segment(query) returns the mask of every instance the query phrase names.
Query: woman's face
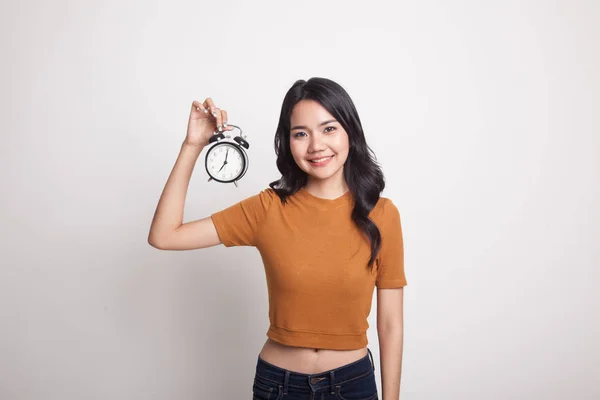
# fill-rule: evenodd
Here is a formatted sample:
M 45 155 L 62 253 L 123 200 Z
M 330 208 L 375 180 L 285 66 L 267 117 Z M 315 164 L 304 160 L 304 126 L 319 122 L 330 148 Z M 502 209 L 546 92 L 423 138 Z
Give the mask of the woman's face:
M 293 108 L 290 124 L 290 147 L 292 155 L 298 167 L 308 174 L 310 178 L 322 180 L 337 179 L 343 180 L 343 167 L 349 153 L 349 141 L 348 134 L 341 125 L 320 103 L 312 100 L 301 100 Z M 315 164 L 309 160 L 328 158 L 325 162 Z

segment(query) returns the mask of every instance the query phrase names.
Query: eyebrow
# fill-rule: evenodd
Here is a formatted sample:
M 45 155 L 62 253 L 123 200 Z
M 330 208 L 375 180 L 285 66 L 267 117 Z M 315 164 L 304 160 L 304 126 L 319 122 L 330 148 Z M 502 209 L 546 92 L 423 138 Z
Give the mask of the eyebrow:
M 308 126 L 298 125 L 293 127 L 289 130 L 302 129 L 308 129 Z M 328 120 L 323 122 L 318 125 L 321 126 L 322 126 L 332 122 L 338 122 L 334 119 L 330 120 Z

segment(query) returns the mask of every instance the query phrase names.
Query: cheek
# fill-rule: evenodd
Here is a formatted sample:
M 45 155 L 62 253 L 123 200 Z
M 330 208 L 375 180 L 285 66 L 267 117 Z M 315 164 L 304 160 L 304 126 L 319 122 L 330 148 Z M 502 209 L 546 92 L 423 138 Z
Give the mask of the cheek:
M 290 142 L 290 150 L 292 155 L 295 160 L 298 160 L 303 158 L 304 151 L 301 145 L 298 144 L 298 142 Z
M 302 144 L 297 141 L 294 141 L 290 142 L 290 152 L 291 150 L 293 156 L 296 157 L 302 157 L 306 150 Z
M 337 150 L 342 153 L 348 151 L 349 147 L 349 141 L 348 136 L 345 134 L 339 136 L 338 139 L 335 144 Z

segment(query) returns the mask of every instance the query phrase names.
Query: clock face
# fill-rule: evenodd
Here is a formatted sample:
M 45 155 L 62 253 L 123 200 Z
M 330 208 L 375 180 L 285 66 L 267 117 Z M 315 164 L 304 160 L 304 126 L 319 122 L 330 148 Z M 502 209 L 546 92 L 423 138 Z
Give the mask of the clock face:
M 215 180 L 225 182 L 231 182 L 240 176 L 244 170 L 245 164 L 245 160 L 241 150 L 236 145 L 229 143 L 219 143 L 210 149 L 206 161 L 206 168 L 209 175 Z

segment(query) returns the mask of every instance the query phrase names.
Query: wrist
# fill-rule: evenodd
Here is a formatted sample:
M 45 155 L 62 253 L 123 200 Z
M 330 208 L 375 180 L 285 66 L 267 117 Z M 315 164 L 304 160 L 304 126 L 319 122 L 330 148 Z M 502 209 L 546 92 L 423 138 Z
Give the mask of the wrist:
M 206 145 L 202 144 L 194 143 L 192 143 L 185 141 L 182 144 L 182 150 L 184 149 L 188 149 L 196 151 L 199 153 L 201 152 Z

